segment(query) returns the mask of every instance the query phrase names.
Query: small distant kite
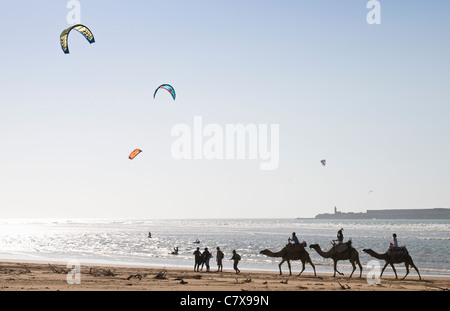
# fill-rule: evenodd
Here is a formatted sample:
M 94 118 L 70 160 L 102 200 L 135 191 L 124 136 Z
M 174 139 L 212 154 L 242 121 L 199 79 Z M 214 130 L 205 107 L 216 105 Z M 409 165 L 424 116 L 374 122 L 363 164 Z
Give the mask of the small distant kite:
M 326 166 L 326 160 L 324 159 L 320 161 L 322 165 L 322 166 Z
M 88 41 L 91 44 L 95 42 L 94 36 L 92 32 L 85 26 L 80 24 L 76 24 L 66 29 L 61 33 L 60 38 L 61 47 L 65 54 L 69 54 L 68 40 L 68 36 L 71 30 L 74 29 L 82 34 Z
M 138 149 L 134 149 L 136 150 L 133 150 L 129 156 L 130 161 L 131 160 L 135 158 L 136 156 L 142 152 L 142 150 Z
M 159 89 L 164 89 L 168 91 L 171 95 L 174 100 L 175 100 L 176 96 L 174 88 L 171 85 L 167 84 L 163 84 L 161 85 L 155 90 L 154 95 L 154 99 Z
M 374 193 L 373 189 L 372 191 L 371 189 L 368 193 L 369 195 Z

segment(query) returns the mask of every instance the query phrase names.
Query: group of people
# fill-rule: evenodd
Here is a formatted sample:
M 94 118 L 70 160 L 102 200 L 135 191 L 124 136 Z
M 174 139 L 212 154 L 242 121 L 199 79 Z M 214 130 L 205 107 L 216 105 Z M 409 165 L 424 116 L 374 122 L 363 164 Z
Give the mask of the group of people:
M 210 253 L 206 246 L 203 252 L 201 252 L 199 247 L 197 247 L 193 254 L 195 257 L 194 271 L 199 271 L 199 269 L 203 269 L 203 265 L 206 265 L 206 271 L 210 273 L 210 266 L 209 261 L 213 256 L 211 252 Z M 216 256 L 217 268 L 218 266 L 217 272 L 222 272 L 223 268 L 223 263 L 222 261 L 224 257 L 224 253 L 220 250 L 220 246 L 216 248 L 217 251 Z M 232 252 L 233 256 L 229 259 L 233 261 L 233 267 L 236 273 L 236 274 L 241 272 L 238 268 L 238 264 L 242 257 L 234 249 Z
M 195 257 L 194 271 L 200 272 L 198 270 L 203 269 L 203 265 L 207 266 L 205 271 L 210 272 L 210 260 L 213 256 L 211 252 L 210 253 L 206 246 L 203 252 L 200 251 L 200 247 L 197 247 L 193 254 Z M 223 262 L 224 254 L 218 246 L 217 249 L 216 257 L 217 267 L 217 272 L 222 272 L 223 268 Z M 233 249 L 231 259 L 229 260 L 233 260 L 233 268 L 236 273 L 240 273 L 238 266 L 241 256 Z M 398 244 L 397 236 L 394 232 L 393 237 L 393 242 L 390 242 L 389 253 L 393 253 L 395 251 L 401 250 Z M 337 233 L 337 240 L 332 240 L 337 246 L 344 243 L 343 227 Z M 301 245 L 301 244 L 294 231 L 291 236 L 288 240 L 289 245 Z M 178 247 L 177 246 L 171 254 L 178 254 Z M 149 238 L 151 235 L 149 232 Z

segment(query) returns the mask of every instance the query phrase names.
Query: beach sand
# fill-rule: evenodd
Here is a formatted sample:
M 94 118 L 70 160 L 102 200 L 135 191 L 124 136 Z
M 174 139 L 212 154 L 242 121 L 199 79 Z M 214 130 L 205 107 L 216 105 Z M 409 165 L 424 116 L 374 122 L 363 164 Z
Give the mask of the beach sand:
M 357 277 L 340 276 L 334 277 L 330 274 L 319 274 L 315 276 L 310 272 L 305 272 L 299 277 L 296 272 L 291 277 L 286 273 L 280 276 L 276 267 L 271 271 L 242 271 L 238 275 L 231 269 L 224 269 L 224 272 L 194 272 L 193 269 L 126 266 L 103 265 L 93 264 L 81 264 L 78 285 L 75 278 L 68 278 L 76 275 L 65 264 L 57 263 L 13 262 L 0 262 L 0 290 L 5 291 L 441 291 L 450 289 L 450 278 L 423 276 L 421 281 L 416 273 L 412 273 L 404 280 L 397 280 L 392 276 L 383 276 L 379 285 L 368 283 L 366 279 L 367 271 L 363 271 L 362 278 Z

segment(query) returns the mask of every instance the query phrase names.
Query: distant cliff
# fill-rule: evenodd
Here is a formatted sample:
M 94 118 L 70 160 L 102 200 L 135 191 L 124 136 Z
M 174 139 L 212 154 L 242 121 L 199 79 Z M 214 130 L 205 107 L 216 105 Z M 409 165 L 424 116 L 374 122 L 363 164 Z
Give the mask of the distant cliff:
M 322 214 L 319 214 L 314 217 L 317 219 L 450 219 L 450 208 L 417 209 L 397 209 L 375 210 L 368 210 L 364 213 L 343 212 L 337 211 L 335 206 L 334 214 L 330 214 L 326 213 Z

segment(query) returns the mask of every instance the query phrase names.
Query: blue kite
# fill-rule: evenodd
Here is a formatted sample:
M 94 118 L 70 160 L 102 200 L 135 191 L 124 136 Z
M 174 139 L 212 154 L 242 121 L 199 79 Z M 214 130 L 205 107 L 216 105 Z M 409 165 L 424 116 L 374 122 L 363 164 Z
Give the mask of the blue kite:
M 163 84 L 161 85 L 155 90 L 154 95 L 154 99 L 156 95 L 156 93 L 157 93 L 159 89 L 164 89 L 168 91 L 171 95 L 174 100 L 175 100 L 176 96 L 174 88 L 171 85 L 167 84 Z

